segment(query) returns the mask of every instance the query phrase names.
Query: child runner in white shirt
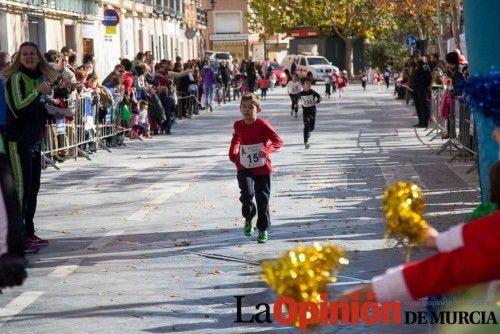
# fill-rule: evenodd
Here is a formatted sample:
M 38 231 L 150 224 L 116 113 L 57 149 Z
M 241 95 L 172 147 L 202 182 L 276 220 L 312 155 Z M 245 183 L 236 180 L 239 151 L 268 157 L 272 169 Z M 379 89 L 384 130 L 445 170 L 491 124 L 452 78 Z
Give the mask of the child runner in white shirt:
M 298 95 L 302 89 L 302 86 L 299 80 L 297 74 L 293 73 L 291 77 L 292 77 L 292 80 L 288 83 L 287 88 L 288 93 L 291 99 L 292 104 L 291 107 L 291 115 L 295 114 L 295 118 L 298 118 L 298 102 L 299 98 Z

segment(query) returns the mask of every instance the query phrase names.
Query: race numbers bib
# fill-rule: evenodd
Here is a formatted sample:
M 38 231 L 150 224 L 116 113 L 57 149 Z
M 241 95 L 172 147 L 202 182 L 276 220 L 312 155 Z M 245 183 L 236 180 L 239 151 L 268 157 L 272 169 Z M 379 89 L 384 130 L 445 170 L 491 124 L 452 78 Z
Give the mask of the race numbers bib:
M 240 145 L 240 164 L 246 168 L 250 169 L 253 168 L 260 167 L 265 165 L 265 159 L 259 156 L 259 153 L 263 147 L 262 143 L 257 144 L 249 145 Z
M 315 106 L 314 95 L 310 94 L 312 95 L 303 95 L 301 96 L 301 100 L 303 107 L 307 107 L 306 108 L 310 107 Z

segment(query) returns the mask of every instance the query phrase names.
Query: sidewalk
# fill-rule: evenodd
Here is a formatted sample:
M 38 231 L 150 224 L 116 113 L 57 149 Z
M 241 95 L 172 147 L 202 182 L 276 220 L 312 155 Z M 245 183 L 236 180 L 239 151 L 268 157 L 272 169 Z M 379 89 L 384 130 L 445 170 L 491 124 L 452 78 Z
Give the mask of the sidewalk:
M 259 278 L 259 261 L 274 258 L 301 242 L 330 241 L 346 248 L 351 263 L 339 274 L 347 277 L 330 286 L 331 295 L 403 262 L 402 248 L 385 248 L 381 196 L 386 185 L 397 180 L 410 180 L 420 185 L 425 192 L 427 207 L 426 217 L 439 231 L 461 222 L 479 201 L 477 175 L 463 173 L 471 164 L 460 162 L 447 164 L 448 154 L 435 155 L 440 143 L 436 141 L 429 143 L 424 131 L 414 129 L 413 109 L 394 99 L 391 94 L 372 87 L 364 94 L 359 86 L 350 86 L 342 99 L 325 100 L 319 105 L 316 128 L 311 137 L 311 149 L 305 151 L 302 141 L 302 120 L 290 117 L 289 99 L 282 88 L 270 92 L 260 116 L 269 120 L 284 139 L 283 150 L 272 155 L 274 167 L 271 206 L 272 224 L 269 243 L 261 245 L 243 235 L 234 166 L 228 160 L 227 156 L 233 121 L 239 118 L 239 107 L 234 103 L 176 125 L 171 136 L 159 136 L 148 142 L 130 142 L 125 149 L 113 149 L 113 153 L 101 152 L 92 161 L 64 162 L 62 171 L 44 170 L 36 225 L 39 235 L 51 239 L 51 245 L 30 258 L 29 278 L 23 287 L 9 290 L 0 298 L 0 332 L 5 333 L 75 333 L 300 333 L 294 329 L 272 324 L 236 324 L 236 295 L 244 295 L 244 319 L 254 312 L 257 303 L 273 303 L 275 296 Z M 428 326 L 377 327 L 361 326 L 323 327 L 319 333 L 425 333 Z M 322 94 L 324 87 L 316 84 L 315 89 Z M 413 258 L 423 257 L 426 253 L 416 253 Z

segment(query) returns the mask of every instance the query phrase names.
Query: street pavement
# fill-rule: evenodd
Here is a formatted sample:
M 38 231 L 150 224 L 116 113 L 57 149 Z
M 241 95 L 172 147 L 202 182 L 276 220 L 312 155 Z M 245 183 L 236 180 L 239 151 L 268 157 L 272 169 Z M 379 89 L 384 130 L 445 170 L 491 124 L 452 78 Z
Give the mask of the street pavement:
M 235 168 L 227 157 L 233 122 L 239 118 L 239 106 L 235 103 L 223 105 L 212 113 L 206 112 L 192 120 L 178 121 L 171 136 L 156 136 L 151 140 L 127 142 L 127 147 L 98 152 L 91 160 L 68 161 L 60 165 L 62 170 L 48 169 L 43 172 L 36 222 L 37 234 L 50 240 L 50 244 L 35 255 L 29 255 L 29 277 L 22 287 L 6 290 L 0 297 L 0 333 L 299 333 L 296 329 L 273 323 L 236 323 L 236 295 L 243 296 L 243 320 L 249 319 L 258 303 L 273 303 L 275 296 L 260 278 L 260 260 L 274 258 L 301 243 L 308 245 L 313 241 L 333 242 L 347 249 L 350 264 L 341 271 L 338 282 L 328 286 L 333 299 L 340 292 L 403 262 L 403 248 L 388 248 L 385 241 L 381 197 L 385 187 L 396 180 L 411 180 L 424 189 L 427 206 L 426 218 L 441 231 L 461 222 L 479 201 L 478 178 L 475 172 L 465 174 L 472 162 L 459 160 L 449 164 L 450 153 L 436 154 L 443 140 L 431 141 L 423 129 L 414 129 L 413 108 L 394 98 L 390 91 L 378 91 L 370 85 L 365 93 L 356 84 L 348 87 L 344 96 L 325 99 L 318 107 L 316 127 L 310 140 L 311 148 L 305 151 L 302 140 L 302 120 L 290 116 L 288 96 L 283 88 L 270 91 L 260 116 L 270 121 L 284 141 L 284 149 L 271 155 L 273 161 L 270 239 L 266 245 L 257 244 L 255 236 L 249 238 L 243 235 Z M 362 325 L 324 326 L 317 333 L 425 333 L 429 326 L 370 326 Z M 414 260 L 429 254 L 421 251 L 413 254 Z M 323 94 L 323 84 L 313 88 Z

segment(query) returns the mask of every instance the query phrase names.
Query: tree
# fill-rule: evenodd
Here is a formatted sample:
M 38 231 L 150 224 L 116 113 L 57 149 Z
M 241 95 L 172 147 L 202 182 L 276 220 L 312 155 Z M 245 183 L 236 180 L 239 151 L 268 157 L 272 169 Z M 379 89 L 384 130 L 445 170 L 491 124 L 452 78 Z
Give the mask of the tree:
M 383 68 L 387 65 L 391 65 L 394 69 L 402 69 L 407 57 L 407 48 L 398 38 L 393 35 L 385 37 L 377 40 L 369 44 L 367 50 L 366 57 L 371 68 Z
M 393 3 L 388 0 L 312 0 L 308 1 L 296 0 L 251 0 L 250 6 L 256 18 L 250 20 L 254 26 L 260 22 L 266 31 L 285 32 L 291 28 L 299 26 L 310 26 L 319 28 L 324 35 L 336 35 L 343 39 L 346 45 L 345 58 L 345 68 L 352 76 L 352 54 L 353 44 L 356 40 L 369 38 L 373 39 L 381 32 L 395 28 L 392 12 Z

